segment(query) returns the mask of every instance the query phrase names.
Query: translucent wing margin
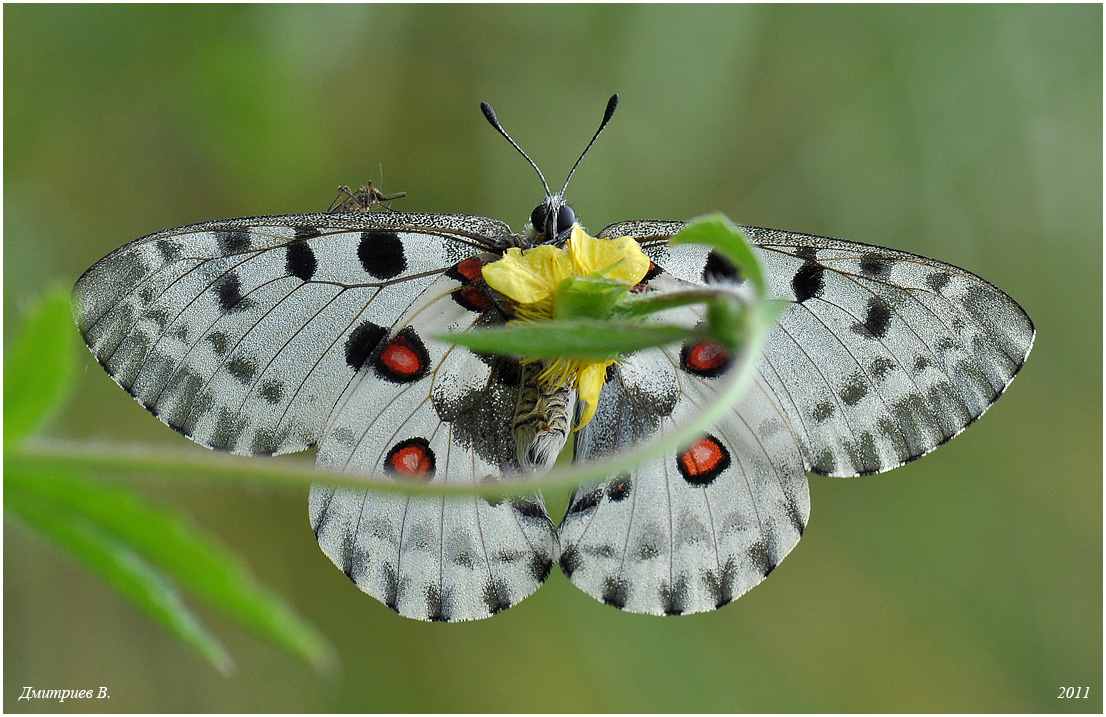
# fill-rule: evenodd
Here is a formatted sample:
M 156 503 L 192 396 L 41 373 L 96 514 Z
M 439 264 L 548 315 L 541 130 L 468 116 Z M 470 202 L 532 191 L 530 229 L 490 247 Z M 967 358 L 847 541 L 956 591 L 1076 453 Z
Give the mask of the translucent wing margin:
M 1034 340 L 1034 326 L 1022 308 L 998 288 L 965 270 L 916 255 L 881 247 L 770 229 L 742 227 L 759 250 L 773 297 L 794 302 L 768 336 L 759 377 L 775 396 L 799 440 L 808 469 L 826 475 L 847 476 L 885 471 L 925 454 L 962 432 L 998 398 L 1022 367 Z M 727 275 L 727 267 L 705 247 L 691 245 L 671 246 L 667 240 L 684 226 L 678 222 L 625 222 L 605 228 L 600 237 L 635 236 L 654 263 L 684 281 L 702 283 L 706 275 Z
M 512 236 L 506 224 L 483 218 L 459 215 L 343 213 L 258 217 L 210 222 L 160 232 L 129 243 L 93 265 L 74 288 L 74 315 L 87 344 L 113 379 L 163 422 L 202 445 L 244 454 L 273 454 L 302 450 L 315 443 L 337 400 L 361 366 L 373 337 L 356 331 L 367 323 L 390 327 L 438 275 L 467 258 L 508 244 Z

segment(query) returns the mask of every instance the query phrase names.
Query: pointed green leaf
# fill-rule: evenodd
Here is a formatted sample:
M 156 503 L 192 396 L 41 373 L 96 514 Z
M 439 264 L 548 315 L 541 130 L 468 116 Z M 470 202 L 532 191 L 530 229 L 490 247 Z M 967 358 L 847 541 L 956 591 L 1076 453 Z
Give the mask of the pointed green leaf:
M 183 602 L 178 591 L 165 576 L 125 543 L 82 516 L 42 500 L 41 496 L 8 480 L 4 490 L 5 507 L 88 568 L 184 643 L 195 650 L 225 676 L 234 670 L 233 660 L 220 643 L 201 624 L 196 616 Z
M 73 323 L 68 292 L 55 290 L 48 293 L 27 317 L 19 334 L 5 357 L 4 368 L 4 443 L 22 440 L 40 428 L 61 404 L 71 388 L 75 372 L 75 352 L 78 334 Z
M 79 516 L 111 536 L 217 609 L 272 642 L 307 661 L 320 671 L 329 668 L 333 660 L 330 648 L 322 637 L 279 598 L 258 584 L 236 558 L 174 513 L 148 504 L 131 491 L 120 487 L 109 487 L 80 479 L 32 470 L 9 471 L 5 478 L 5 488 L 14 488 L 33 495 L 46 508 Z
M 701 336 L 700 332 L 672 325 L 657 325 L 589 319 L 568 320 L 512 324 L 504 327 L 453 333 L 437 336 L 439 340 L 463 346 L 480 353 L 508 355 L 529 358 L 556 359 L 576 359 L 592 361 L 605 361 L 643 349 L 683 341 Z

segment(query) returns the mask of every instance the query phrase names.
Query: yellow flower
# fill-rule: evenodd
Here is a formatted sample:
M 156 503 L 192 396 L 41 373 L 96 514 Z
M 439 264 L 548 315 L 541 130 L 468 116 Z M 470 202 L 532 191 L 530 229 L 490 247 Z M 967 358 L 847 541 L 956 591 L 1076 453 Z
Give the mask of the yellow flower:
M 523 321 L 551 320 L 554 315 L 555 291 L 567 279 L 573 277 L 599 277 L 616 280 L 632 286 L 641 281 L 649 270 L 650 262 L 634 239 L 628 236 L 615 239 L 597 239 L 589 236 L 576 224 L 564 249 L 545 244 L 525 251 L 516 248 L 509 249 L 503 258 L 483 267 L 483 277 L 489 286 L 516 302 L 516 315 Z M 605 382 L 606 370 L 614 361 L 588 361 L 576 359 L 558 359 L 549 362 L 537 379 L 555 390 L 569 385 L 577 390 L 578 399 L 585 404 L 577 430 L 587 424 L 594 415 L 601 390 Z

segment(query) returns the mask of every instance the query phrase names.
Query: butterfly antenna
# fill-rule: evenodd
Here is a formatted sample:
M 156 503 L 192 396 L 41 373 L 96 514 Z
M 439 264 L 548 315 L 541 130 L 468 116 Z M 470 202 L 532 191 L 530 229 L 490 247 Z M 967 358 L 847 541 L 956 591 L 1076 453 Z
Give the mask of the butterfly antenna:
M 599 127 L 591 140 L 574 165 L 565 181 L 560 194 L 563 195 L 574 173 L 582 160 L 611 119 L 617 107 L 619 97 L 617 93 L 611 96 L 608 102 L 603 118 Z
M 481 102 L 481 109 L 486 118 L 489 122 L 531 165 L 534 168 L 542 182 L 547 196 L 552 195 L 549 186 L 540 169 L 536 164 L 509 135 L 500 124 L 491 106 L 486 102 Z

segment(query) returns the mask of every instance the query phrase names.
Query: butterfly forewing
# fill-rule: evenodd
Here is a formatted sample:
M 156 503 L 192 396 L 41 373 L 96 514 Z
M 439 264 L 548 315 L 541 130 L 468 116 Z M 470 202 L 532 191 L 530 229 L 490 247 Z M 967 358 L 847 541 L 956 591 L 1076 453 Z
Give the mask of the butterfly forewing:
M 307 215 L 223 220 L 161 232 L 130 243 L 97 263 L 78 281 L 74 293 L 77 322 L 95 356 L 118 383 L 168 425 L 203 445 L 248 454 L 270 454 L 301 450 L 315 443 L 337 400 L 365 357 L 354 333 L 367 321 L 388 328 L 406 311 L 412 299 L 444 271 L 466 258 L 494 248 L 511 235 L 506 225 L 485 218 L 454 215 L 365 214 Z
M 777 399 L 799 441 L 809 471 L 842 476 L 882 472 L 919 457 L 955 436 L 988 409 L 1018 372 L 1032 345 L 1034 329 L 1026 313 L 1003 292 L 973 274 L 941 262 L 885 248 L 776 230 L 742 227 L 756 247 L 770 285 L 771 297 L 794 302 L 767 336 L 760 376 Z M 726 271 L 719 258 L 703 246 L 669 244 L 667 239 L 684 226 L 676 222 L 627 222 L 608 227 L 599 236 L 635 235 L 656 264 L 682 280 L 698 283 Z

